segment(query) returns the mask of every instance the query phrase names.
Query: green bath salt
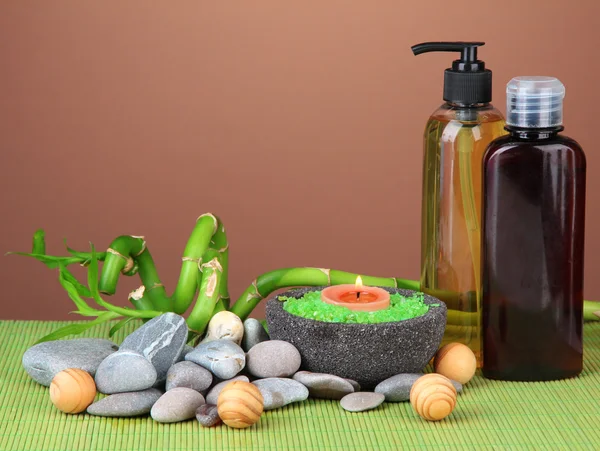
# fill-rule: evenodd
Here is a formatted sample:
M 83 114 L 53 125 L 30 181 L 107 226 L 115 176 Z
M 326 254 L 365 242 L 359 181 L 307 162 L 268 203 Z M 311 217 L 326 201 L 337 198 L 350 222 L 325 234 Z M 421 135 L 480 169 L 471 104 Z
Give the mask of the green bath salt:
M 436 307 L 440 304 L 424 304 L 424 293 L 417 292 L 410 296 L 405 296 L 396 293 L 390 295 L 390 306 L 386 309 L 371 312 L 350 310 L 346 307 L 326 303 L 321 300 L 321 291 L 312 291 L 299 298 L 279 296 L 279 300 L 284 302 L 283 309 L 293 315 L 324 322 L 343 323 L 375 324 L 379 323 L 403 321 L 421 316 L 427 313 L 430 307 Z

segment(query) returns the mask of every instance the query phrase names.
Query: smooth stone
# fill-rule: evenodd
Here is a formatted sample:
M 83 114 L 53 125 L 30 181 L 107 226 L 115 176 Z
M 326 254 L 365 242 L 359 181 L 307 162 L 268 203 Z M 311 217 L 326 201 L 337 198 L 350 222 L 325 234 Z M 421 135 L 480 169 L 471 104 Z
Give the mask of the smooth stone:
M 272 410 L 289 404 L 295 402 L 307 400 L 309 394 L 308 388 L 299 382 L 292 379 L 280 378 L 267 378 L 257 380 L 252 383 L 258 387 L 264 399 L 264 410 Z
M 357 381 L 351 380 L 353 379 L 343 378 L 347 381 L 353 386 L 355 392 L 357 392 L 361 391 L 361 387 L 359 383 Z
M 321 373 L 316 373 L 305 371 L 300 371 L 294 374 L 293 379 L 305 385 L 309 390 L 310 396 L 314 398 L 331 399 L 338 400 L 342 398 L 346 395 L 355 391 L 353 385 L 348 381 L 343 378 L 333 375 Z
M 248 318 L 243 322 L 244 330 L 244 334 L 242 340 L 242 348 L 247 352 L 254 346 L 259 343 L 269 340 L 269 336 L 261 323 L 257 319 L 253 318 Z
M 225 386 L 230 382 L 235 381 L 240 381 L 249 382 L 249 378 L 245 376 L 241 375 L 228 380 L 221 381 L 212 387 L 206 396 L 206 401 L 208 404 L 212 404 L 216 405 L 217 403 L 218 397 L 221 392 Z
M 340 402 L 341 407 L 346 410 L 352 412 L 360 412 L 373 409 L 377 407 L 385 401 L 385 397 L 382 393 L 366 392 L 356 392 L 347 395 L 342 398 Z
M 176 363 L 180 362 L 185 360 L 185 357 L 186 355 L 194 350 L 194 347 L 191 346 L 186 344 L 183 349 Z
M 455 388 L 457 392 L 457 393 L 461 393 L 463 389 L 463 385 L 460 383 L 454 380 L 450 380 L 450 381 Z
M 199 392 L 206 390 L 211 386 L 213 379 L 212 374 L 206 369 L 199 365 L 190 361 L 183 361 L 173 365 L 168 371 L 166 381 L 166 390 L 168 391 L 177 387 L 183 387 L 190 388 Z
M 23 367 L 30 377 L 40 384 L 48 387 L 56 374 L 68 368 L 76 368 L 84 370 L 94 376 L 99 365 L 107 356 L 118 350 L 118 346 L 110 340 L 91 338 L 81 338 L 68 340 L 59 340 L 40 343 L 29 348 L 24 354 L 22 358 Z
M 165 380 L 169 368 L 179 359 L 188 336 L 188 328 L 184 318 L 174 313 L 169 312 L 154 318 L 143 325 L 131 334 L 125 338 L 120 348 L 122 350 L 132 350 L 141 354 L 149 360 L 155 367 L 157 374 L 157 383 L 161 383 Z
M 232 341 L 238 345 L 240 345 L 244 334 L 244 327 L 240 318 L 235 314 L 229 311 L 220 311 L 212 317 L 207 327 L 207 332 L 205 337 L 201 343 L 207 342 L 220 339 L 226 339 Z
M 151 417 L 156 421 L 162 423 L 171 423 L 183 421 L 195 417 L 197 409 L 206 402 L 204 398 L 200 393 L 192 389 L 183 387 L 177 387 L 168 391 L 161 396 L 152 407 L 151 412 Z
M 290 377 L 299 370 L 301 363 L 301 357 L 299 352 L 295 346 L 285 341 L 277 340 L 270 340 L 259 343 L 251 348 L 248 352 L 247 357 L 247 367 L 250 374 L 259 378 Z
M 375 387 L 374 392 L 384 394 L 386 402 L 400 402 L 409 401 L 411 388 L 416 380 L 423 376 L 423 373 L 403 373 L 391 377 L 381 382 Z M 456 381 L 451 380 L 451 381 L 458 393 L 462 392 L 462 385 Z
M 207 369 L 220 379 L 230 379 L 237 375 L 245 366 L 246 362 L 245 354 L 242 349 L 232 341 L 225 339 L 221 339 L 202 343 L 196 347 L 193 351 L 186 355 L 185 360 L 193 362 Z
M 410 400 L 410 393 L 412 386 L 416 380 L 424 375 L 421 373 L 403 373 L 391 377 L 381 382 L 375 387 L 374 392 L 384 394 L 386 402 L 402 402 Z
M 110 395 L 94 403 L 87 408 L 87 413 L 91 415 L 110 417 L 130 417 L 148 414 L 153 406 L 163 393 L 159 390 L 152 388 L 144 391 L 125 393 L 121 393 Z
M 153 365 L 143 356 L 136 352 L 128 350 L 120 350 L 112 354 L 102 361 L 97 370 L 95 377 L 96 386 L 98 391 L 105 394 L 110 394 L 139 391 L 151 388 L 155 383 L 157 378 L 157 374 Z
M 196 417 L 198 421 L 202 426 L 206 427 L 210 427 L 215 426 L 221 423 L 222 421 L 218 414 L 218 410 L 216 405 L 210 404 L 204 404 L 197 409 L 196 413 Z

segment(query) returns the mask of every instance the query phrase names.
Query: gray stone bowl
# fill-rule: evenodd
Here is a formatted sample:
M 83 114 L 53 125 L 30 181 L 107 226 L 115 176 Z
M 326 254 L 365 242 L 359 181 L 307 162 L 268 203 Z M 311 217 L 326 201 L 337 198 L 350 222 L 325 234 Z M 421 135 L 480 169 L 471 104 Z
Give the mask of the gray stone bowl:
M 442 339 L 446 323 L 447 308 L 443 302 L 426 294 L 423 301 L 427 304 L 439 304 L 438 308 L 433 306 L 425 315 L 408 320 L 375 324 L 352 324 L 324 322 L 293 315 L 283 309 L 283 302 L 278 300 L 276 296 L 302 297 L 306 292 L 320 290 L 325 287 L 314 287 L 291 290 L 268 299 L 266 306 L 266 318 L 271 339 L 283 340 L 291 343 L 299 350 L 302 360 L 302 369 L 315 372 L 332 374 L 357 381 L 364 388 L 372 388 L 381 381 L 400 373 L 413 373 L 422 371 L 436 352 Z M 415 292 L 408 290 L 381 287 L 389 292 L 409 296 Z

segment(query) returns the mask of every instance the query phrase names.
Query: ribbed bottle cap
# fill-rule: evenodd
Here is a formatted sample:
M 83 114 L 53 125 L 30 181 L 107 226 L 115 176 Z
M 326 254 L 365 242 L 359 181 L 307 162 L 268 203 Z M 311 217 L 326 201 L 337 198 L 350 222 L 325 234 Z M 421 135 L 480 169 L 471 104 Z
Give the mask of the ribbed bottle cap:
M 562 125 L 563 105 L 563 99 L 565 95 L 565 86 L 555 77 L 529 76 L 527 77 L 514 77 L 507 85 L 506 93 L 507 97 L 507 112 L 506 125 L 525 128 L 548 128 Z

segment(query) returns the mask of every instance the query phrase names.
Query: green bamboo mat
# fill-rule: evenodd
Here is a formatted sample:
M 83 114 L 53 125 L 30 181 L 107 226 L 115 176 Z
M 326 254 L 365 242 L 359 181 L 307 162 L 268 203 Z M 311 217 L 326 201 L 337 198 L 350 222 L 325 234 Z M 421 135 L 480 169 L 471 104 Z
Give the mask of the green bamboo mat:
M 465 388 L 452 415 L 442 422 L 430 423 L 418 418 L 408 403 L 385 403 L 376 410 L 362 413 L 350 413 L 342 410 L 335 401 L 311 400 L 264 413 L 258 424 L 246 430 L 231 429 L 223 425 L 215 428 L 202 428 L 195 420 L 169 425 L 155 423 L 149 417 L 130 419 L 109 419 L 85 415 L 65 415 L 54 409 L 49 399 L 48 389 L 33 382 L 21 367 L 21 358 L 25 350 L 38 338 L 66 322 L 0 321 L 0 450 L 160 450 L 278 450 L 293 449 L 310 450 L 335 449 L 388 450 L 428 448 L 435 449 L 600 449 L 600 405 L 598 396 L 600 385 L 600 324 L 585 325 L 585 368 L 581 376 L 573 380 L 544 383 L 513 383 L 489 381 L 477 375 Z M 92 329 L 86 336 L 108 337 L 109 324 Z M 120 331 L 114 340 L 119 343 L 128 331 Z

